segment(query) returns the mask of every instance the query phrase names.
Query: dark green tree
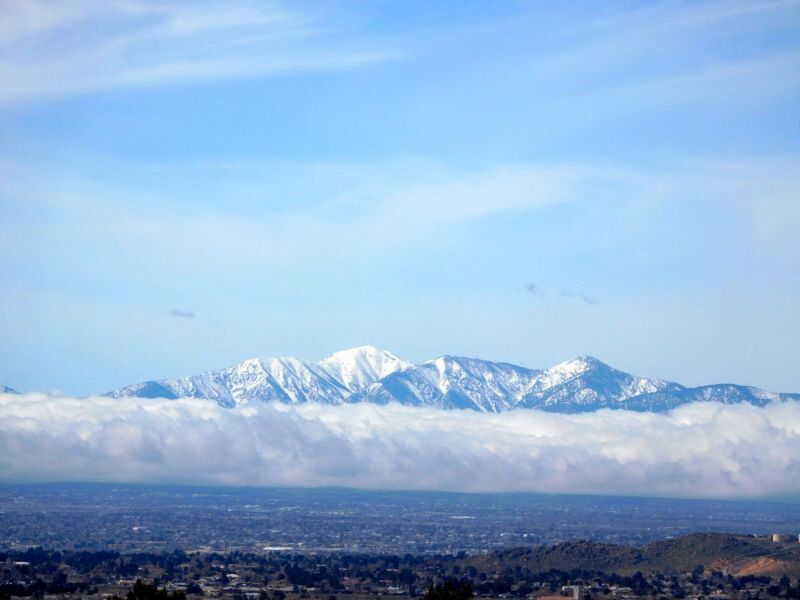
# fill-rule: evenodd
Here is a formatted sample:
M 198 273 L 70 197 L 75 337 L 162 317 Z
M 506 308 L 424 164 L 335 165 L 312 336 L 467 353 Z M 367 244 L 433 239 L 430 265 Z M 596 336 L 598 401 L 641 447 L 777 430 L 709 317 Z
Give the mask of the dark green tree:
M 147 584 L 138 579 L 127 595 L 127 600 L 186 600 L 186 596 L 183 591 L 177 590 L 170 594 L 164 589 L 159 589 L 157 583 Z
M 436 585 L 430 585 L 424 597 L 424 600 L 471 600 L 474 596 L 473 589 L 470 583 L 466 582 L 456 582 L 449 580 Z

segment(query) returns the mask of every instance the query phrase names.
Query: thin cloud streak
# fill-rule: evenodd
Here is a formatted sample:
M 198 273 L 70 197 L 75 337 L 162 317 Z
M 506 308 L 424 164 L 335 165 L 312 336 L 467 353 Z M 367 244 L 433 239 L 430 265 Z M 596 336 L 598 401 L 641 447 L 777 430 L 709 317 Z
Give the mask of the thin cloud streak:
M 13 0 L 5 8 L 9 25 L 0 28 L 0 82 L 6 82 L 0 95 L 0 105 L 42 97 L 60 96 L 119 88 L 247 77 L 294 71 L 312 71 L 355 67 L 396 57 L 398 52 L 384 47 L 362 46 L 336 37 L 336 32 L 323 25 L 312 15 L 289 9 L 278 3 L 256 3 L 241 1 L 224 4 L 167 2 L 154 4 L 136 0 L 98 4 L 78 1 L 57 4 L 36 0 L 30 2 Z
M 590 204 L 606 206 L 609 214 L 627 215 L 632 206 L 648 220 L 657 219 L 662 205 L 672 209 L 701 204 L 718 209 L 721 215 L 739 215 L 749 224 L 750 243 L 769 248 L 779 245 L 796 256 L 795 238 L 789 234 L 800 222 L 796 199 L 800 190 L 800 178 L 785 174 L 798 172 L 798 158 L 790 155 L 781 160 L 759 161 L 736 159 L 719 163 L 694 161 L 665 167 L 663 172 L 589 164 L 517 164 L 467 171 L 422 164 L 328 164 L 255 161 L 235 165 L 204 165 L 202 180 L 208 197 L 203 205 L 192 205 L 186 199 L 192 188 L 170 187 L 169 181 L 191 181 L 195 165 L 161 166 L 157 169 L 128 167 L 122 172 L 135 182 L 123 188 L 108 178 L 25 167 L 12 161 L 0 162 L 0 174 L 7 173 L 9 204 L 18 203 L 20 216 L 0 224 L 2 244 L 11 256 L 17 247 L 47 248 L 54 238 L 71 247 L 87 238 L 109 244 L 137 262 L 156 248 L 159 257 L 147 263 L 162 265 L 164 247 L 181 249 L 169 259 L 175 269 L 216 268 L 219 276 L 231 266 L 259 259 L 269 268 L 283 268 L 270 259 L 279 252 L 288 259 L 286 269 L 317 264 L 320 256 L 359 261 L 365 242 L 377 252 L 389 253 L 398 248 L 423 247 L 457 227 L 498 217 L 524 216 L 564 207 L 575 213 Z M 581 298 L 588 306 L 600 302 L 596 290 L 561 288 L 558 297 Z M 42 212 L 58 213 L 61 225 L 55 230 L 33 218 Z M 100 163 L 95 168 L 118 173 L 119 166 Z M 538 295 L 548 295 L 548 290 L 539 285 Z M 138 268 L 125 277 L 139 277 Z
M 273 486 L 350 486 L 363 488 L 628 494 L 699 497 L 744 497 L 800 494 L 800 403 L 786 402 L 759 408 L 748 405 L 690 404 L 663 415 L 608 410 L 571 416 L 523 410 L 498 415 L 412 408 L 395 405 L 295 406 L 256 404 L 228 410 L 204 400 L 115 400 L 107 398 L 80 399 L 29 394 L 0 396 L 0 480 L 78 480 L 194 483 Z
M 398 164 L 354 165 L 282 164 L 258 161 L 241 168 L 233 184 L 227 177 L 207 177 L 220 171 L 209 169 L 206 175 L 208 197 L 205 206 L 195 205 L 187 217 L 182 189 L 167 197 L 152 183 L 191 178 L 192 168 L 180 167 L 158 171 L 143 169 L 134 174 L 141 182 L 141 187 L 120 189 L 118 184 L 97 178 L 57 173 L 49 180 L 16 164 L 0 164 L 0 172 L 14 173 L 17 177 L 9 191 L 29 205 L 42 205 L 43 210 L 58 210 L 70 222 L 81 225 L 82 233 L 96 232 L 99 240 L 111 233 L 116 241 L 129 239 L 138 247 L 143 239 L 159 245 L 176 238 L 176 230 L 189 232 L 188 240 L 211 239 L 227 232 L 235 233 L 221 242 L 215 253 L 243 248 L 263 250 L 265 258 L 277 249 L 301 245 L 307 248 L 310 239 L 328 240 L 332 236 L 343 238 L 327 246 L 358 246 L 366 239 L 382 246 L 422 240 L 443 227 L 503 215 L 525 214 L 562 204 L 579 203 L 586 197 L 604 197 L 604 188 L 613 184 L 616 193 L 639 186 L 634 172 L 588 165 L 504 165 L 469 171 L 432 166 Z M 303 195 L 304 203 L 290 201 L 276 206 L 275 197 Z M 285 182 L 276 184 L 270 174 L 288 172 Z M 117 215 L 113 222 L 95 216 L 111 211 Z
M 596 306 L 602 301 L 595 295 L 591 293 L 583 291 L 574 291 L 570 289 L 564 288 L 556 295 L 560 299 L 578 299 L 590 306 Z M 535 283 L 531 282 L 525 285 L 525 289 L 532 295 L 538 298 L 543 298 L 548 296 L 548 291 Z
M 579 299 L 589 306 L 597 306 L 601 301 L 597 296 L 591 293 L 583 291 L 576 291 L 569 289 L 562 289 L 559 293 L 559 297 L 567 299 Z
M 575 123 L 593 122 L 599 119 L 627 118 L 644 107 L 648 111 L 668 111 L 677 107 L 694 111 L 701 107 L 718 110 L 721 102 L 749 106 L 791 98 L 800 87 L 796 66 L 800 50 L 796 36 L 785 35 L 798 27 L 798 4 L 795 0 L 769 2 L 656 2 L 581 23 L 574 27 L 557 30 L 539 55 L 529 61 L 527 71 L 543 85 L 555 87 L 561 82 L 568 86 L 568 93 L 557 94 L 545 113 L 548 119 L 560 123 L 567 117 Z M 752 44 L 752 40 L 763 40 L 762 44 Z

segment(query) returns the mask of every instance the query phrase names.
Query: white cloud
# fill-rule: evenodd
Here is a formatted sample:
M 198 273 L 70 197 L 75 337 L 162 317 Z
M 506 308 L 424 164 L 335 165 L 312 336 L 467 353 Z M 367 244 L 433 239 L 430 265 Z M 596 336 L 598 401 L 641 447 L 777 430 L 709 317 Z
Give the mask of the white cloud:
M 37 97 L 66 95 L 113 88 L 253 76 L 290 71 L 303 71 L 350 67 L 383 60 L 396 53 L 383 48 L 353 44 L 337 36 L 333 26 L 324 24 L 321 18 L 286 7 L 277 2 L 253 2 L 246 0 L 223 3 L 170 1 L 155 3 L 138 0 L 120 0 L 100 3 L 77 0 L 56 3 L 43 0 L 12 0 L 3 5 L 4 18 L 0 30 L 0 103 L 17 102 Z
M 31 214 L 47 213 L 57 216 L 62 224 L 52 233 L 133 245 L 138 255 L 142 240 L 158 246 L 169 244 L 204 253 L 205 264 L 214 263 L 221 254 L 236 255 L 241 259 L 260 252 L 265 261 L 281 250 L 294 257 L 313 253 L 307 250 L 319 242 L 328 258 L 338 248 L 351 255 L 362 250 L 366 240 L 373 248 L 422 242 L 446 234 L 445 227 L 482 222 L 496 216 L 524 216 L 565 204 L 580 212 L 588 205 L 608 206 L 608 214 L 630 218 L 628 207 L 652 220 L 658 218 L 662 205 L 674 210 L 700 203 L 718 208 L 720 215 L 741 214 L 750 222 L 751 239 L 761 245 L 796 239 L 789 234 L 798 227 L 800 188 L 798 157 L 788 155 L 768 160 L 734 157 L 728 159 L 677 161 L 657 169 L 622 167 L 592 162 L 554 163 L 541 162 L 500 164 L 468 170 L 442 166 L 429 162 L 324 163 L 257 160 L 228 163 L 205 162 L 132 166 L 85 157 L 68 172 L 45 165 L 28 166 L 14 161 L 0 161 L 0 173 L 9 181 L 0 201 L 31 207 Z M 22 227 L 8 218 L 4 239 L 19 246 L 48 229 L 36 218 Z M 202 188 L 202 203 L 196 198 L 197 188 Z
M 244 260 L 257 257 L 270 264 L 279 252 L 295 260 L 302 257 L 331 259 L 332 254 L 357 255 L 367 242 L 372 248 L 403 247 L 446 234 L 444 228 L 504 214 L 521 215 L 561 204 L 595 200 L 614 202 L 638 195 L 640 175 L 629 170 L 578 164 L 510 164 L 470 170 L 441 167 L 424 163 L 330 164 L 254 161 L 236 165 L 192 164 L 139 169 L 127 167 L 121 175 L 117 165 L 105 165 L 115 179 L 60 172 L 45 176 L 42 169 L 32 169 L 13 162 L 0 163 L 0 175 L 9 174 L 8 201 L 60 216 L 64 225 L 53 231 L 36 219 L 28 223 L 25 240 L 39 234 L 108 240 L 114 246 L 133 244 L 135 256 L 141 256 L 143 242 L 159 248 L 166 244 L 191 253 L 202 253 L 204 265 L 215 264 L 225 255 Z M 21 228 L 8 221 L 3 241 L 8 245 L 21 243 Z M 205 203 L 188 200 L 201 181 Z M 173 181 L 193 182 L 175 189 Z M 121 187 L 116 179 L 125 177 L 127 184 Z
M 800 403 L 790 402 L 759 408 L 748 405 L 691 404 L 666 414 L 607 411 L 577 415 L 558 415 L 525 410 L 491 416 L 469 411 L 443 411 L 397 406 L 349 405 L 340 407 L 253 405 L 229 411 L 205 401 L 82 399 L 30 394 L 0 396 L 0 478 L 7 480 L 82 480 L 300 486 L 336 485 L 374 488 L 485 491 L 531 491 L 662 495 L 701 497 L 728 496 L 736 497 L 800 493 Z

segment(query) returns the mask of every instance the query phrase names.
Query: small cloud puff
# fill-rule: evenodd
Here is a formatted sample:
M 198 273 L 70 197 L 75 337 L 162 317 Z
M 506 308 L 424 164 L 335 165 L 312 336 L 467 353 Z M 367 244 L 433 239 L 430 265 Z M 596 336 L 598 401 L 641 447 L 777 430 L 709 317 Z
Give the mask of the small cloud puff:
M 600 299 L 593 294 L 583 291 L 575 291 L 568 289 L 562 289 L 559 294 L 560 297 L 570 299 L 578 298 L 579 299 L 589 306 L 595 306 L 600 303 Z
M 591 306 L 597 305 L 600 301 L 595 295 L 583 292 L 580 294 L 580 298 L 587 304 Z
M 590 306 L 595 306 L 600 303 L 600 299 L 594 294 L 584 291 L 574 291 L 567 288 L 562 288 L 556 297 L 563 299 L 578 299 Z M 543 297 L 547 295 L 547 292 L 542 287 L 535 283 L 530 282 L 525 285 L 525 289 L 534 296 L 539 297 Z
M 0 480 L 77 480 L 279 486 L 341 486 L 367 488 L 472 491 L 529 491 L 567 493 L 628 494 L 692 497 L 744 497 L 800 494 L 800 402 L 782 402 L 761 408 L 746 404 L 694 403 L 663 414 L 605 410 L 569 416 L 524 409 L 500 414 L 361 404 L 334 407 L 311 404 L 295 406 L 255 403 L 227 410 L 210 401 L 191 399 L 170 400 L 53 397 L 41 394 L 0 395 Z
M 528 292 L 535 296 L 543 296 L 543 290 L 536 284 L 530 281 L 525 287 Z

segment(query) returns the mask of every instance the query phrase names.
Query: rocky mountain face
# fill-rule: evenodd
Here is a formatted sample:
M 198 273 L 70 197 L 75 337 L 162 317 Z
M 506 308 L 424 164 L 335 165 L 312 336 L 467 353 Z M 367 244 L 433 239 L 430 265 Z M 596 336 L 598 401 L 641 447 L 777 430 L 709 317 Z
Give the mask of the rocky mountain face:
M 518 408 L 531 408 L 555 412 L 584 412 L 607 408 L 654 412 L 665 411 L 685 403 L 697 401 L 715 401 L 725 403 L 748 402 L 759 406 L 775 400 L 800 399 L 800 394 L 778 394 L 740 385 L 722 384 L 689 388 L 673 382 L 636 376 L 618 370 L 590 356 L 582 356 L 542 370 L 472 358 L 445 356 L 416 364 L 368 345 L 338 352 L 315 364 L 293 358 L 250 359 L 229 368 L 184 378 L 139 383 L 107 393 L 113 397 L 177 398 L 188 397 L 210 399 L 227 408 L 257 401 L 295 404 L 311 402 L 333 405 L 349 403 L 399 404 L 447 409 L 466 409 L 496 413 Z
M 126 387 L 109 393 L 113 397 L 159 397 L 170 398 L 187 397 L 211 399 L 227 408 L 254 401 L 275 402 L 290 404 L 313 402 L 328 404 L 341 404 L 356 391 L 398 370 L 414 366 L 391 353 L 365 346 L 336 353 L 318 363 L 312 363 L 289 357 L 247 360 L 232 367 L 185 378 L 146 382 Z
M 365 402 L 381 404 L 396 402 L 407 405 L 446 408 L 467 408 L 487 412 L 499 412 L 516 407 L 534 379 L 541 371 L 534 370 L 505 363 L 498 363 L 463 357 L 444 356 L 394 373 L 375 382 L 348 398 L 348 402 Z

